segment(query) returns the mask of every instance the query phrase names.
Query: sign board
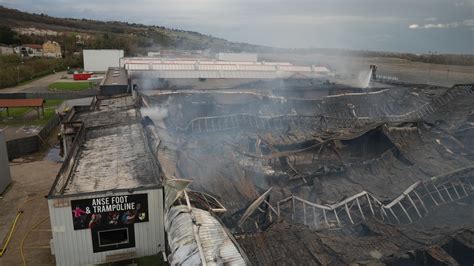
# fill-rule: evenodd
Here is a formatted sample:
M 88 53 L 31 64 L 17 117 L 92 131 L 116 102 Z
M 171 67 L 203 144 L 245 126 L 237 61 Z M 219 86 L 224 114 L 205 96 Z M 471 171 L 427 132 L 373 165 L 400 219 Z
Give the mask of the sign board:
M 74 230 L 91 229 L 101 227 L 120 225 L 126 225 L 149 221 L 148 212 L 148 205 L 147 194 L 135 194 L 131 195 L 124 195 L 94 198 L 79 200 L 72 200 L 71 205 L 74 228 Z

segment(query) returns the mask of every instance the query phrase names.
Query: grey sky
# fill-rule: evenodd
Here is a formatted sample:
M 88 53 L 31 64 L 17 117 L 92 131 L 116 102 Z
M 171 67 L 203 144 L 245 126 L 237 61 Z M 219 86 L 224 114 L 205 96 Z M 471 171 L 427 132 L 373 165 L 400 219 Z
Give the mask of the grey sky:
M 433 51 L 444 53 L 474 53 L 474 0 L 103 0 L 99 1 L 85 0 L 78 1 L 60 0 L 0 0 L 1 5 L 26 11 L 62 17 L 87 18 L 103 20 L 116 20 L 158 25 L 175 28 L 195 31 L 231 40 L 280 47 L 313 47 L 415 52 L 422 53 Z

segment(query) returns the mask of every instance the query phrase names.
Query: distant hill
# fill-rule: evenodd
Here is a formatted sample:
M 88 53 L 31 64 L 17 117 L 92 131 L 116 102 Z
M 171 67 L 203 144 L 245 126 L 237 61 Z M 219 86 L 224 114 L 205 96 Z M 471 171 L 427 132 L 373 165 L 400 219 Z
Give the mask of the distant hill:
M 155 51 L 159 48 L 174 48 L 196 50 L 227 51 L 234 52 L 248 51 L 253 52 L 267 50 L 267 47 L 242 43 L 230 42 L 226 40 L 194 32 L 167 28 L 159 26 L 152 26 L 140 24 L 114 21 L 101 21 L 85 19 L 61 18 L 53 17 L 43 14 L 33 14 L 7 8 L 0 6 L 0 25 L 7 26 L 11 28 L 18 27 L 33 27 L 41 29 L 47 29 L 66 33 L 66 35 L 84 34 L 92 36 L 92 40 L 86 41 L 83 48 L 124 48 L 129 55 L 142 54 L 151 50 Z
M 57 37 L 38 37 L 18 36 L 20 43 L 41 43 L 46 39 L 51 39 L 59 42 L 68 55 L 85 48 L 102 49 L 124 49 L 127 56 L 144 55 L 149 51 L 157 51 L 161 48 L 191 50 L 209 50 L 213 52 L 239 52 L 284 53 L 309 54 L 314 53 L 349 56 L 402 58 L 413 61 L 438 64 L 461 65 L 474 65 L 474 55 L 442 54 L 429 54 L 417 55 L 409 53 L 377 52 L 319 48 L 297 49 L 281 49 L 243 43 L 232 42 L 219 38 L 194 32 L 140 24 L 115 21 L 103 21 L 84 19 L 62 18 L 53 17 L 43 14 L 33 14 L 0 6 L 0 35 L 10 29 L 1 29 L 5 26 L 10 28 L 21 27 L 34 27 L 40 29 L 47 29 L 65 33 Z M 77 45 L 76 34 L 85 35 L 90 38 L 86 39 L 83 44 Z

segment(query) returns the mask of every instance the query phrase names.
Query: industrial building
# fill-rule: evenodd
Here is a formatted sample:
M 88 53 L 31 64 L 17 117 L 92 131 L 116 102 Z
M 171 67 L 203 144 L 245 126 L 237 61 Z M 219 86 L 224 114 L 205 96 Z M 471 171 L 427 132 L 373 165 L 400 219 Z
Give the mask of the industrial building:
M 139 112 L 135 107 L 135 100 L 130 96 L 113 98 L 95 99 L 91 106 L 72 109 L 62 125 L 66 144 L 66 158 L 48 196 L 48 200 L 53 238 L 52 247 L 58 265 L 79 265 L 104 263 L 156 254 L 165 250 L 165 244 L 163 218 L 163 190 L 157 163 L 149 149 L 142 125 Z
M 107 71 L 105 77 L 101 82 L 99 87 L 101 95 L 116 95 L 129 93 L 131 89 L 129 85 L 127 72 L 124 68 L 114 67 L 110 67 Z
M 109 67 L 119 67 L 120 63 L 120 59 L 124 57 L 124 50 L 106 49 L 84 49 L 83 54 L 84 70 L 88 72 L 106 72 Z
M 232 89 L 265 88 L 280 91 L 275 93 L 283 93 L 287 87 L 299 87 L 301 94 L 312 93 L 308 88 L 312 88 L 315 83 L 324 86 L 330 72 L 326 67 L 316 66 L 297 66 L 287 62 L 264 62 L 242 61 L 223 61 L 206 58 L 198 59 L 174 58 L 165 58 L 134 57 L 130 58 L 122 58 L 120 65 L 127 70 L 133 85 L 143 91 L 162 90 L 200 89 L 204 90 L 217 89 Z
M 257 54 L 245 53 L 218 53 L 217 56 L 218 60 L 225 61 L 236 61 L 257 62 L 258 60 L 258 56 Z
M 449 88 L 419 84 L 372 82 L 370 87 L 362 89 L 333 83 L 329 70 L 313 66 L 295 66 L 289 63 L 219 61 L 206 59 L 120 58 L 120 69 L 110 68 L 108 75 L 126 73 L 129 88 L 124 95 L 111 96 L 116 92 L 96 97 L 90 106 L 73 108 L 62 125 L 67 158 L 48 197 L 53 233 L 53 248 L 58 264 L 102 263 L 163 252 L 171 265 L 314 264 L 327 265 L 368 264 L 372 263 L 429 265 L 446 262 L 464 264 L 473 262 L 472 251 L 474 211 L 472 110 L 474 85 L 466 84 Z M 140 219 L 131 225 L 123 222 L 124 213 L 115 214 L 113 208 L 132 210 Z M 119 205 L 108 204 L 119 201 Z

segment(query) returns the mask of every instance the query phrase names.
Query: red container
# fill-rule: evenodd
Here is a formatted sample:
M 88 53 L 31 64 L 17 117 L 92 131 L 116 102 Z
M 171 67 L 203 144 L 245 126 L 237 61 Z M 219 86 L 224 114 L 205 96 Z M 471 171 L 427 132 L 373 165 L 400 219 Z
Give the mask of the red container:
M 86 80 L 90 78 L 93 74 L 94 73 L 77 73 L 73 74 L 73 79 L 76 80 Z

